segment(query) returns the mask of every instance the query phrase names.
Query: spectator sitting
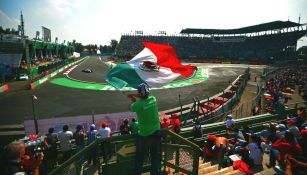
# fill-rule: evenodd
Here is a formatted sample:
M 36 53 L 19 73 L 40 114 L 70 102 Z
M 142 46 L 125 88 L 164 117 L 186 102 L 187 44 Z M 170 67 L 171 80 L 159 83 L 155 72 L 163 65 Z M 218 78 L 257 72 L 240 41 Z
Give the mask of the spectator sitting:
M 134 118 L 132 118 L 132 121 L 130 125 L 130 130 L 132 134 L 137 134 L 139 129 L 138 128 L 138 121 Z
M 235 127 L 231 130 L 233 134 L 231 135 L 232 137 L 233 138 L 237 140 L 240 140 L 245 141 L 245 139 L 241 131 L 236 127 Z
M 181 123 L 180 119 L 179 119 L 177 114 L 173 114 L 172 113 L 171 118 L 172 131 L 178 134 L 179 134 L 181 125 Z
M 278 139 L 283 138 L 281 137 L 285 137 L 284 136 L 287 131 L 287 127 L 283 124 L 278 124 L 276 127 L 277 130 L 279 131 L 276 135 Z
M 296 159 L 291 155 L 285 155 L 285 159 L 284 164 L 286 171 L 285 169 L 285 174 L 287 175 L 291 175 L 293 174 L 292 169 L 293 165 L 296 165 L 297 167 L 302 169 L 303 171 L 303 172 L 299 174 L 306 174 L 307 172 L 307 164 L 306 162 L 302 162 Z
M 302 153 L 302 149 L 300 145 L 296 143 L 295 142 L 295 138 L 291 132 L 286 132 L 284 138 L 280 139 L 279 139 L 274 143 L 272 144 L 272 148 L 275 149 L 279 151 L 278 158 L 279 162 L 284 162 L 285 155 L 288 154 L 292 155 L 294 156 L 299 155 Z M 266 165 L 269 169 L 271 166 L 266 164 Z
M 208 139 L 205 142 L 205 144 L 203 148 L 203 153 L 206 157 L 213 158 L 214 156 L 213 147 L 215 144 L 215 142 L 216 136 L 212 135 L 208 135 Z
M 121 135 L 125 135 L 130 134 L 130 130 L 129 121 L 128 119 L 125 119 L 123 123 L 120 127 L 120 131 Z
M 288 125 L 288 131 L 292 133 L 296 140 L 297 141 L 301 139 L 301 137 L 300 132 L 298 128 L 295 124 L 296 123 L 295 120 L 291 120 L 293 119 L 287 121 Z
M 203 133 L 203 131 L 202 127 L 199 122 L 200 121 L 195 121 L 195 123 L 192 130 L 194 138 L 201 138 Z
M 71 144 L 71 139 L 73 138 L 73 134 L 72 132 L 67 129 L 69 129 L 68 125 L 64 125 L 63 127 L 63 131 L 61 131 L 58 135 L 58 136 L 60 143 L 60 148 L 63 153 L 63 157 L 62 162 L 64 162 L 70 158 L 71 156 L 72 145 Z
M 26 173 L 22 165 L 22 159 L 24 158 L 25 154 L 25 146 L 24 142 L 20 141 L 14 141 L 6 146 L 5 149 L 6 167 L 5 165 L 6 170 L 6 174 L 11 175 L 16 175 L 18 174 L 23 175 Z
M 307 113 L 305 109 L 306 108 L 301 107 L 297 112 L 296 125 L 297 127 L 301 127 L 305 120 L 306 121 L 307 119 Z
M 232 116 L 230 113 L 229 116 L 228 114 L 225 122 L 226 128 L 230 128 L 234 127 L 235 121 L 234 121 Z
M 107 128 L 107 123 L 106 122 L 102 122 L 101 124 L 101 128 L 99 130 L 99 134 L 102 138 L 106 138 L 111 136 L 111 130 L 108 126 Z
M 240 148 L 240 152 L 243 151 L 242 156 L 243 161 L 247 163 L 250 167 L 251 167 L 255 166 L 253 165 L 262 166 L 263 156 L 263 152 L 260 146 L 260 138 L 256 135 L 253 134 L 249 136 L 249 142 L 247 146 L 243 148 Z
M 299 142 L 300 146 L 301 144 L 303 154 L 302 154 L 306 159 L 307 157 L 307 127 L 305 127 L 305 128 L 301 130 L 301 134 L 302 138 Z
M 249 126 L 245 126 L 247 125 L 243 126 L 242 135 L 243 133 L 244 139 L 244 140 L 248 140 L 249 138 L 249 134 L 250 136 L 253 132 L 250 130 Z
M 168 118 L 164 118 L 163 121 L 162 125 L 161 123 L 161 128 L 166 129 L 170 128 L 169 127 L 169 123 Z

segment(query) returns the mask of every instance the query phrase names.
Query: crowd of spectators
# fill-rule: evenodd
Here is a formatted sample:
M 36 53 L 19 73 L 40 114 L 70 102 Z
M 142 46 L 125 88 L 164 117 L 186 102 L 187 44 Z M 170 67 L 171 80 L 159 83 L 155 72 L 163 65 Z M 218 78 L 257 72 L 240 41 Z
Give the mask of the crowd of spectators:
M 307 74 L 306 67 L 302 67 L 298 66 L 299 67 L 291 67 L 283 68 L 272 78 L 270 80 L 266 82 L 265 89 L 265 94 L 264 94 L 267 101 L 267 105 L 266 108 L 269 112 L 273 112 L 286 104 L 287 104 L 289 98 L 291 98 L 291 96 L 297 85 L 299 89 L 299 94 L 301 94 L 300 89 L 302 89 L 306 86 L 307 82 Z
M 298 31 L 297 33 L 288 33 L 271 35 L 267 35 L 251 37 L 247 37 L 243 40 L 241 39 L 237 41 L 229 42 L 223 42 L 223 39 L 216 40 L 216 37 L 195 37 L 180 35 L 182 36 L 169 36 L 139 35 L 122 35 L 119 43 L 115 51 L 115 55 L 121 58 L 130 58 L 134 56 L 142 50 L 143 46 L 141 42 L 146 41 L 151 42 L 155 42 L 164 44 L 168 44 L 174 47 L 176 51 L 180 58 L 184 59 L 188 59 L 192 58 L 197 59 L 211 59 L 224 58 L 228 59 L 249 58 L 260 58 L 259 62 L 263 62 L 268 61 L 269 56 L 274 56 L 278 53 L 282 52 L 284 48 L 291 44 L 303 35 Z M 278 42 L 282 39 L 282 40 L 286 42 Z
M 287 172 L 287 174 L 292 174 L 292 172 L 299 173 L 306 173 L 307 152 L 307 122 L 305 122 L 307 118 L 306 108 L 299 108 L 296 114 L 291 114 L 284 122 L 263 124 L 263 130 L 251 130 L 248 126 L 244 126 L 241 131 L 236 125 L 234 121 L 231 125 L 226 124 L 226 133 L 225 137 L 219 137 L 212 135 L 208 135 L 207 139 L 203 148 L 203 153 L 206 158 L 213 158 L 218 159 L 218 153 L 222 152 L 222 166 L 228 167 L 231 164 L 229 160 L 232 155 L 236 155 L 242 159 L 241 166 L 246 167 L 249 173 L 259 172 L 263 170 L 263 155 L 266 154 L 269 156 L 269 162 L 265 164 L 268 168 L 274 167 L 277 168 L 282 172 Z M 223 143 L 220 141 L 224 139 Z M 278 166 L 275 166 L 277 162 Z

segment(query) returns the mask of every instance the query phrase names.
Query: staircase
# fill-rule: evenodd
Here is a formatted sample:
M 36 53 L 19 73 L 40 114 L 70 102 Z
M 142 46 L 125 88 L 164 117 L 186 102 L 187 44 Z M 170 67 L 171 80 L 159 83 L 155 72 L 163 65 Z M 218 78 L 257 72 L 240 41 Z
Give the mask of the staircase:
M 218 164 L 214 164 L 211 162 L 202 162 L 204 161 L 200 159 L 199 162 L 198 174 L 201 175 L 240 175 L 244 174 L 242 173 L 238 170 L 234 170 L 232 166 L 227 167 L 225 168 L 219 169 L 219 165 Z M 165 170 L 168 174 L 169 175 L 186 175 L 185 173 L 178 171 L 180 172 L 175 172 L 175 170 L 169 167 L 166 167 Z M 192 167 L 192 161 L 188 161 L 183 165 L 182 166 L 186 168 L 191 167 Z M 175 161 L 173 160 L 171 160 L 168 162 L 173 164 Z

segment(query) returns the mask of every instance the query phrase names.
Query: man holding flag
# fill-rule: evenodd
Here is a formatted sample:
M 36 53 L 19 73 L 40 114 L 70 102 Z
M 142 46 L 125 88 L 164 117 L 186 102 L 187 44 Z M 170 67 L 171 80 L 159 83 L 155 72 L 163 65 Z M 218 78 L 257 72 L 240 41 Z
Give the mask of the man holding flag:
M 176 53 L 174 48 L 168 45 L 147 42 L 143 42 L 145 48 L 131 60 L 127 62 L 118 64 L 107 73 L 106 80 L 108 82 L 117 89 L 121 89 L 125 87 L 131 87 L 137 89 L 138 93 L 128 95 L 132 102 L 130 107 L 131 111 L 136 112 L 139 123 L 139 129 L 136 144 L 136 162 L 135 167 L 136 175 L 141 175 L 143 163 L 144 155 L 147 150 L 150 150 L 151 158 L 151 175 L 156 175 L 160 174 L 161 166 L 161 136 L 157 102 L 155 97 L 149 94 L 149 88 L 155 88 L 163 86 L 174 80 L 181 75 L 187 77 L 191 76 L 197 70 L 197 66 L 186 65 L 182 65 Z
M 136 144 L 136 151 L 135 174 L 138 175 L 142 175 L 142 170 L 143 162 L 145 154 L 150 149 L 151 165 L 151 175 L 157 175 L 160 173 L 161 165 L 161 139 L 160 124 L 158 112 L 158 107 L 155 96 L 149 95 L 149 90 L 146 84 L 143 83 L 139 85 L 137 91 L 139 92 L 136 94 L 129 94 L 128 96 L 133 103 L 132 103 L 130 108 L 132 112 L 136 112 L 138 120 L 139 129 Z

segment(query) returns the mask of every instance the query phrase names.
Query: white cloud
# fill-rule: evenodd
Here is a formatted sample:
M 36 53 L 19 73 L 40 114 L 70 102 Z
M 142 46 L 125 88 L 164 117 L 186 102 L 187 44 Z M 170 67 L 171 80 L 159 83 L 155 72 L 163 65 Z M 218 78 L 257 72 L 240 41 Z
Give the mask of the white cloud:
M 17 30 L 18 29 L 19 21 L 18 19 L 12 18 L 8 16 L 1 10 L 0 11 L 0 25 L 4 28 L 13 28 Z

